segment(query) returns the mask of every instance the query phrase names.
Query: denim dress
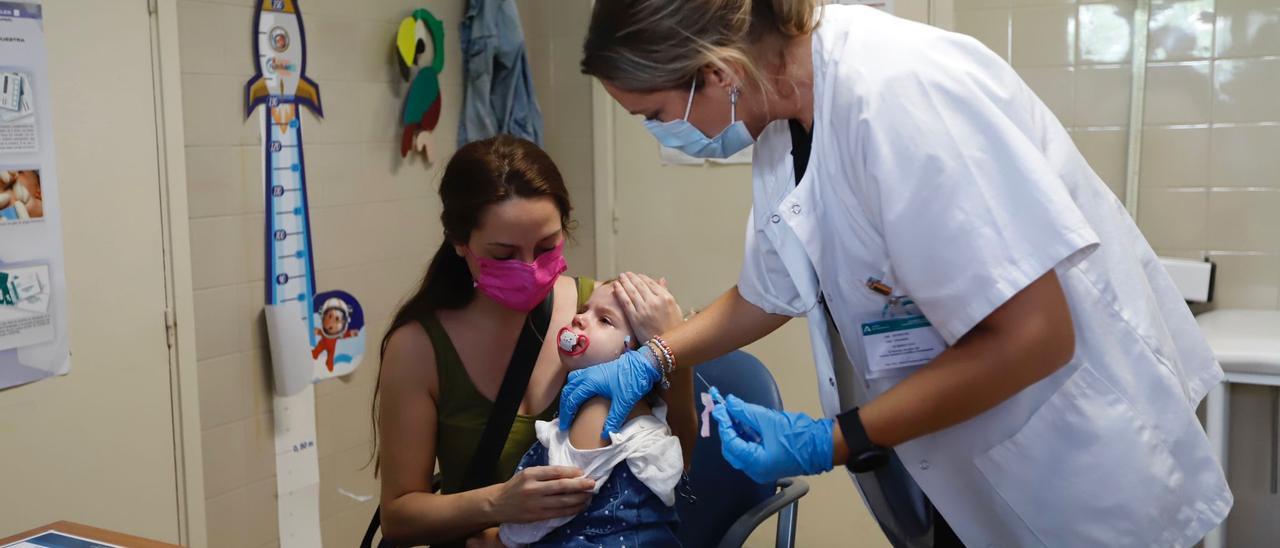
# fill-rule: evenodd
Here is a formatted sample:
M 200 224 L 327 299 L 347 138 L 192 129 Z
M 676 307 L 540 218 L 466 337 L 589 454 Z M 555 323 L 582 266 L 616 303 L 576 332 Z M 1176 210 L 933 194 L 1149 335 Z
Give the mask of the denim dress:
M 681 546 L 675 530 L 679 523 L 675 507 L 668 506 L 631 472 L 628 466 L 620 465 L 614 468 L 586 509 L 572 520 L 556 529 L 531 546 L 538 547 L 605 547 L 612 548 Z M 530 467 L 548 465 L 547 448 L 540 442 L 534 444 L 518 464 L 517 471 Z

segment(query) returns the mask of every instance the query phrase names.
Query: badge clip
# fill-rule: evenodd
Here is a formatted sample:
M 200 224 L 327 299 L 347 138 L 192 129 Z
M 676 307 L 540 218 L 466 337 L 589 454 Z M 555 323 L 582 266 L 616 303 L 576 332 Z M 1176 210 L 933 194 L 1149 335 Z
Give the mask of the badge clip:
M 872 291 L 886 297 L 891 297 L 894 289 L 877 278 L 871 277 L 866 280 L 866 286 Z
M 887 318 L 899 316 L 907 316 L 911 315 L 906 307 L 915 303 L 911 299 L 904 295 L 894 295 L 893 287 L 876 278 L 872 277 L 867 280 L 866 285 L 870 290 L 889 299 L 882 311 L 882 317 Z

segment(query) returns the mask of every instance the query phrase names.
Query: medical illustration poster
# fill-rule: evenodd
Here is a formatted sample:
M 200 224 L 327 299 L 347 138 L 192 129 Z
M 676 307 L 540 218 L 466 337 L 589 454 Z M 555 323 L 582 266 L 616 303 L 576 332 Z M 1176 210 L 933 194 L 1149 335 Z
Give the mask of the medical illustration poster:
M 48 89 L 49 85 L 40 3 L 0 2 L 0 390 L 68 372 L 70 368 L 61 223 Z
M 402 108 L 401 123 L 403 128 L 401 138 L 401 154 L 404 158 L 411 150 L 422 153 L 429 164 L 435 157 L 430 146 L 430 132 L 434 130 L 439 121 L 443 103 L 442 92 L 439 81 L 445 62 L 443 23 L 426 9 L 419 9 L 401 21 L 396 37 L 397 64 L 402 78 L 411 83 Z

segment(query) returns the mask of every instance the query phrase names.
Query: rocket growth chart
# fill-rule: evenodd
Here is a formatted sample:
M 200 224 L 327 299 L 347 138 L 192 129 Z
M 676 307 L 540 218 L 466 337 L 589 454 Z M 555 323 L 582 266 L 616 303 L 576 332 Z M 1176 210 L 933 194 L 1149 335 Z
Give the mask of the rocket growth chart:
M 363 310 L 351 295 L 340 290 L 317 294 L 299 106 L 307 108 L 319 117 L 323 115 L 319 88 L 306 74 L 306 39 L 297 0 L 258 0 L 253 27 L 255 76 L 245 84 L 245 117 L 261 107 L 265 213 L 264 232 L 265 276 L 264 312 L 267 324 L 274 385 L 273 410 L 279 539 L 282 548 L 320 547 L 320 485 L 315 414 L 315 382 L 352 372 L 359 364 L 364 353 Z
M 319 117 L 323 116 L 319 86 L 306 75 L 305 35 L 296 0 L 262 0 L 256 15 L 255 53 L 258 73 L 245 84 L 246 117 L 260 106 L 265 106 L 262 116 L 265 206 L 265 300 L 277 394 L 294 394 L 306 384 L 349 373 L 357 367 L 364 353 L 363 312 L 357 300 L 345 291 L 317 292 L 305 173 L 300 107 L 306 107 Z

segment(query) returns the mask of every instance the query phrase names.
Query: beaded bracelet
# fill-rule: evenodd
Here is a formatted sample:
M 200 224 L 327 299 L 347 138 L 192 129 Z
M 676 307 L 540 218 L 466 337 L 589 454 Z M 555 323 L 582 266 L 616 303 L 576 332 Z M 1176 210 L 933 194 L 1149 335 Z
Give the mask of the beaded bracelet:
M 652 340 L 658 345 L 666 359 L 666 370 L 664 374 L 669 375 L 674 371 L 676 363 L 675 355 L 666 342 L 661 336 L 654 336 Z
M 668 361 L 670 368 L 674 369 L 676 360 L 674 353 L 664 339 L 660 336 L 654 336 L 652 340 L 658 344 L 662 350 Z
M 646 342 L 646 346 L 657 363 L 655 365 L 661 375 L 660 384 L 664 389 L 670 388 L 670 382 L 667 375 L 668 367 L 667 362 L 667 357 L 662 351 L 660 346 L 652 340 Z

